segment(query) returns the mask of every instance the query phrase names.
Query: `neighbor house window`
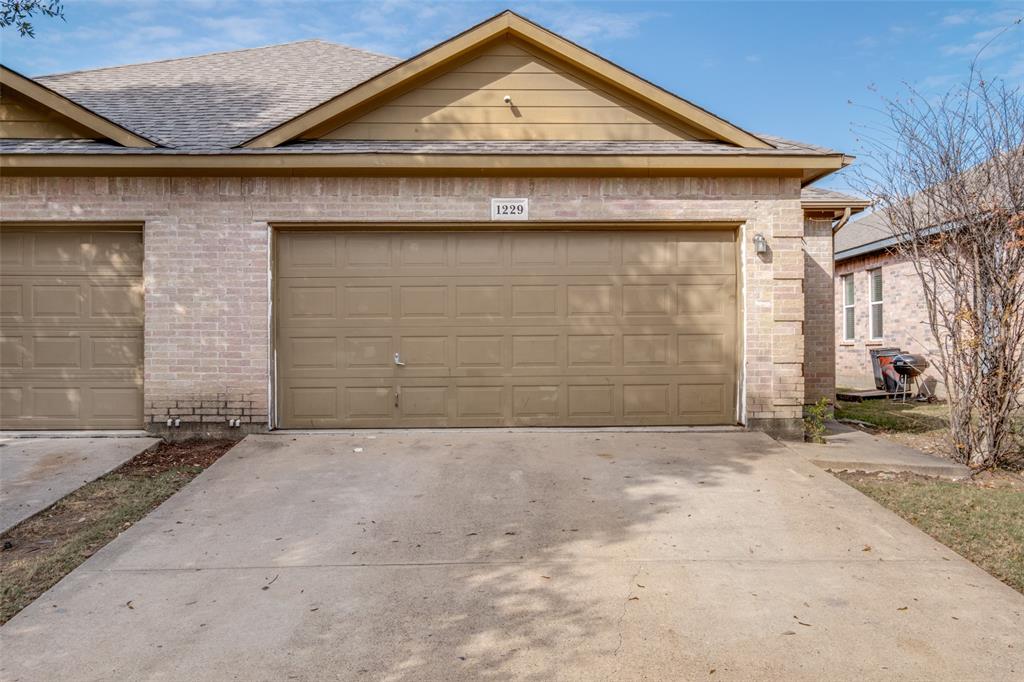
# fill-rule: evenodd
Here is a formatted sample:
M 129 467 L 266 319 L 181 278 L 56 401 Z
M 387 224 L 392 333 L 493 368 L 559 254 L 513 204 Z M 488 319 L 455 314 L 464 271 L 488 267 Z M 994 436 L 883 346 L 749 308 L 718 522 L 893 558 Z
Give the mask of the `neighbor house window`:
M 844 340 L 851 341 L 855 339 L 855 292 L 853 274 L 842 275 L 843 301 L 843 331 Z
M 869 279 L 870 309 L 870 334 L 872 339 L 881 339 L 883 336 L 883 288 L 882 271 L 880 268 L 868 271 Z

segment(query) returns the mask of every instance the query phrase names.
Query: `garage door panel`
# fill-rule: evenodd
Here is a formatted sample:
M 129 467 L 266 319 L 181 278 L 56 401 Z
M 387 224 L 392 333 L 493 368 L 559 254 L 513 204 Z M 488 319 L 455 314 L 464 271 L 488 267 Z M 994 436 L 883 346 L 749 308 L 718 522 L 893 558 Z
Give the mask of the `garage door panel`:
M 141 331 L 103 330 L 72 330 L 31 327 L 23 328 L 5 326 L 0 343 L 0 366 L 6 369 L 33 371 L 44 375 L 49 371 L 67 375 L 69 370 L 74 370 L 76 374 L 94 372 L 101 376 L 134 376 L 141 369 L 143 340 Z
M 0 294 L 0 319 L 6 324 L 26 324 L 64 327 L 85 326 L 118 326 L 137 327 L 141 325 L 143 312 L 141 278 L 76 277 L 37 275 L 11 275 L 4 272 L 2 290 Z
M 142 239 L 137 231 L 106 230 L 78 231 L 40 229 L 32 231 L 6 230 L 0 237 L 0 259 L 5 275 L 60 275 L 73 276 L 86 275 L 100 277 L 141 275 L 143 264 Z
M 289 327 L 359 327 L 399 321 L 404 325 L 427 325 L 469 323 L 564 326 L 568 317 L 570 324 L 586 325 L 628 322 L 632 325 L 726 323 L 735 315 L 735 278 L 722 276 L 690 277 L 604 275 L 600 280 L 592 276 L 561 275 L 520 277 L 477 276 L 466 282 L 438 276 L 429 279 L 408 277 L 378 278 L 372 282 L 348 278 L 281 278 L 279 318 Z
M 282 341 L 278 359 L 285 374 L 298 377 L 392 377 L 396 371 L 407 377 L 438 376 L 533 376 L 539 371 L 554 371 L 564 376 L 585 375 L 596 369 L 604 376 L 661 374 L 683 371 L 689 374 L 718 374 L 731 372 L 733 335 L 722 333 L 701 333 L 696 326 L 680 333 L 677 327 L 660 325 L 638 328 L 628 334 L 620 326 L 598 325 L 581 328 L 557 329 L 550 327 L 465 326 L 446 328 L 447 335 L 425 334 L 426 327 L 404 327 L 396 336 L 394 328 L 378 327 L 350 330 L 297 331 Z M 393 361 L 396 352 L 404 365 L 398 369 Z M 14 350 L 7 350 L 9 357 L 14 358 Z
M 499 283 L 492 284 L 464 284 L 455 286 L 455 318 L 460 319 L 474 319 L 484 321 L 500 320 L 508 316 L 506 287 Z
M 734 423 L 735 419 L 736 371 L 735 235 L 726 231 L 635 233 L 607 232 L 447 233 L 281 234 L 278 281 L 278 335 L 281 426 L 440 426 Z M 331 316 L 325 304 L 314 316 L 293 291 L 333 289 Z
M 5 429 L 127 429 L 138 428 L 142 419 L 142 391 L 141 380 L 126 379 L 123 383 L 112 383 L 109 377 L 80 378 L 68 377 L 50 379 L 5 381 L 0 398 L 0 411 Z
M 718 230 L 692 230 L 684 232 L 611 232 L 542 232 L 368 233 L 306 233 L 301 244 L 290 241 L 292 235 L 284 235 L 278 249 L 278 271 L 280 277 L 323 277 L 430 276 L 442 270 L 447 278 L 481 275 L 528 276 L 557 274 L 604 275 L 612 268 L 633 275 L 719 274 L 735 275 L 735 242 L 731 232 Z
M 404 284 L 398 286 L 398 299 L 399 303 L 398 312 L 399 319 L 442 320 L 449 317 L 449 298 L 450 294 L 448 285 L 434 285 Z
M 0 427 L 12 429 L 139 428 L 142 423 L 143 314 L 142 269 L 142 234 L 124 231 L 5 230 L 1 233 L 4 266 L 0 274 L 2 334 L 0 341 L 0 382 L 3 386 L 3 399 L 0 405 Z
M 449 387 L 446 383 L 441 385 L 415 386 L 400 387 L 399 394 L 399 405 L 397 410 L 399 418 L 446 418 L 450 415 L 449 394 Z
M 368 285 L 342 285 L 344 306 L 344 320 L 361 320 L 388 319 L 393 317 L 393 304 L 394 294 L 391 286 Z
M 507 420 L 507 407 L 506 388 L 502 385 L 489 385 L 477 386 L 457 385 L 455 389 L 456 415 L 460 419 L 481 421 L 487 423 L 503 422 Z
M 289 379 L 282 383 L 283 406 L 282 417 L 289 427 L 312 428 L 345 426 L 358 427 L 394 426 L 396 422 L 408 426 L 449 426 L 455 423 L 465 426 L 512 425 L 521 426 L 655 424 L 677 423 L 720 424 L 732 421 L 734 395 L 726 377 L 688 377 L 667 381 L 661 376 L 605 378 L 598 382 L 587 376 L 552 382 L 549 377 L 536 376 L 495 383 L 495 378 L 472 377 L 407 379 L 384 383 L 373 380 L 346 379 L 334 385 L 327 379 Z
M 617 391 L 615 386 L 606 384 L 598 385 L 575 384 L 569 383 L 567 387 L 567 417 L 572 418 L 590 417 L 615 418 L 619 411 L 616 404 Z

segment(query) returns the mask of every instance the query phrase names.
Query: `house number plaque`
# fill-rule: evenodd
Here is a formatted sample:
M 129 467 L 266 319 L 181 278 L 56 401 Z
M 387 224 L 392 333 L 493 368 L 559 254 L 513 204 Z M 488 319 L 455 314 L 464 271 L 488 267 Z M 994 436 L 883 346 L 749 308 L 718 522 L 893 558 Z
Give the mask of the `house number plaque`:
M 523 221 L 529 219 L 529 198 L 491 198 L 491 220 L 496 221 Z

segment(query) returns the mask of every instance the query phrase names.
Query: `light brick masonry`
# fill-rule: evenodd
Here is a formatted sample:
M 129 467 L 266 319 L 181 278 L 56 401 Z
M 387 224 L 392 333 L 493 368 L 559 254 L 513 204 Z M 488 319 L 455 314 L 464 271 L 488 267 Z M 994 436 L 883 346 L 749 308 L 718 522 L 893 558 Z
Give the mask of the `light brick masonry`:
M 835 306 L 834 337 L 836 341 L 836 383 L 841 388 L 864 389 L 875 388 L 869 353 L 872 348 L 894 347 L 907 352 L 933 357 L 936 351 L 934 340 L 928 324 L 926 306 L 922 297 L 922 286 L 912 263 L 891 253 L 883 251 L 837 262 L 835 269 Z M 881 339 L 871 339 L 869 323 L 869 284 L 868 271 L 881 267 L 883 287 L 883 334 Z M 841 278 L 849 273 L 854 279 L 855 301 L 855 333 L 853 341 L 844 339 L 842 289 Z M 931 367 L 920 378 L 941 398 L 945 393 L 938 374 Z
M 806 257 L 804 265 L 805 271 L 803 304 L 805 308 L 805 333 L 806 355 L 804 370 L 806 401 L 809 405 L 823 398 L 832 403 L 835 393 L 835 359 L 833 257 L 832 218 L 808 216 L 805 222 L 804 237 Z
M 206 432 L 224 426 L 228 418 L 241 418 L 243 431 L 263 430 L 269 426 L 270 339 L 269 303 L 271 223 L 278 221 L 489 221 L 490 197 L 529 197 L 531 221 L 626 221 L 649 220 L 724 221 L 743 223 L 745 356 L 745 414 L 749 426 L 796 435 L 806 398 L 831 394 L 830 355 L 822 328 L 832 329 L 831 286 L 831 227 L 829 221 L 805 221 L 797 178 L 560 178 L 136 177 L 7 177 L 0 179 L 4 221 L 68 222 L 134 221 L 145 225 L 145 322 L 144 375 L 145 412 L 149 430 L 163 434 L 170 416 Z M 761 232 L 770 242 L 770 254 L 756 255 L 751 238 Z M 817 351 L 805 360 L 805 348 Z

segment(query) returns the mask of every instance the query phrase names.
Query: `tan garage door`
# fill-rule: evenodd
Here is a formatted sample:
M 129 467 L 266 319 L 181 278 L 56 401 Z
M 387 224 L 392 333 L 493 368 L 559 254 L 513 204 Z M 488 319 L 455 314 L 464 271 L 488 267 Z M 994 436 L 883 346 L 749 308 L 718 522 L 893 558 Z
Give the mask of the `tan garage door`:
M 142 351 L 143 347 L 142 262 L 142 235 L 137 231 L 97 230 L 21 230 L 2 228 L 0 232 L 0 350 L 0 429 L 118 429 L 142 427 Z
M 434 232 L 283 232 L 279 234 L 276 297 L 279 421 L 282 427 L 727 424 L 736 423 L 736 247 L 734 231 Z

